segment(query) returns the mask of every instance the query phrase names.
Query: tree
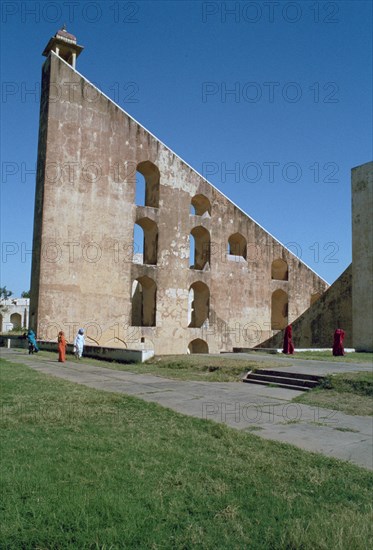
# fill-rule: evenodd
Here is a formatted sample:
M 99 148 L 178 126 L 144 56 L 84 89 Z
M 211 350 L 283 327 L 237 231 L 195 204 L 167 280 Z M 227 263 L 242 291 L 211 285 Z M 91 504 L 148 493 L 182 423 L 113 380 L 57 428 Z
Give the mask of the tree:
M 2 302 L 8 299 L 13 293 L 12 291 L 6 289 L 6 286 L 2 287 L 0 287 L 0 314 L 5 313 L 9 310 L 8 309 L 7 306 L 3 303 Z
M 0 298 L 1 300 L 5 300 L 9 298 L 14 293 L 11 291 L 6 289 L 6 286 L 2 287 L 0 287 Z
M 21 293 L 21 297 L 24 298 L 30 298 L 30 291 L 24 291 Z

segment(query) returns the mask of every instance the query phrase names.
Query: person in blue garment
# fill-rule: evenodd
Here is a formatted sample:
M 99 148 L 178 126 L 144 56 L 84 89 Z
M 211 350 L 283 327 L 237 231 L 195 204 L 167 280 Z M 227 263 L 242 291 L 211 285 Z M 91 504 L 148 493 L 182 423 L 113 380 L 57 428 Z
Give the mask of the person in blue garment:
M 36 340 L 36 336 L 33 330 L 31 329 L 29 329 L 27 334 L 27 338 L 29 346 L 29 354 L 33 354 L 35 352 L 37 353 L 39 350 Z
M 75 338 L 74 345 L 74 349 L 75 357 L 79 360 L 82 356 L 83 351 L 85 342 L 84 333 L 84 329 L 80 328 Z

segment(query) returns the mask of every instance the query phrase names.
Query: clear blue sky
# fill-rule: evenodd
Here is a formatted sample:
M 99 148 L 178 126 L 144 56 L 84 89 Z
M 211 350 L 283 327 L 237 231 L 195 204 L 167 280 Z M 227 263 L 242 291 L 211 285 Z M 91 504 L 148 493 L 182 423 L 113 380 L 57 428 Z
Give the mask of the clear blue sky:
M 372 159 L 372 5 L 370 1 L 314 2 L 246 2 L 158 1 L 54 2 L 3 1 L 1 5 L 2 129 L 1 239 L 2 243 L 1 283 L 18 295 L 30 286 L 31 256 L 38 129 L 40 76 L 43 60 L 41 54 L 50 37 L 65 23 L 85 49 L 78 60 L 77 69 L 258 222 L 331 284 L 351 262 L 351 212 L 350 169 Z

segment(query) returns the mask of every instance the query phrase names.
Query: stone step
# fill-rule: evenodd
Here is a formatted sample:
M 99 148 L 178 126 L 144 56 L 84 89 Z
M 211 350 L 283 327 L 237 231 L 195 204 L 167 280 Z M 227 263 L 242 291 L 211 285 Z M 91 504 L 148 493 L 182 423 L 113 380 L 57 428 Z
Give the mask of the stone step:
M 284 370 L 276 370 L 270 369 L 264 368 L 266 369 L 258 369 L 252 373 L 259 374 L 271 375 L 275 376 L 289 378 L 295 378 L 304 380 L 308 380 L 318 382 L 324 378 L 324 376 L 320 375 L 298 373 L 294 372 L 288 372 Z
M 291 373 L 283 371 L 265 370 L 249 371 L 242 380 L 242 382 L 265 385 L 272 385 L 277 387 L 281 387 L 289 389 L 294 389 L 302 391 L 306 391 L 319 385 L 320 381 L 323 377 L 318 375 L 301 374 L 297 373 Z
M 241 381 L 248 383 L 274 387 L 278 387 L 286 389 L 296 390 L 304 392 L 304 391 L 308 391 L 311 389 L 310 388 L 303 386 L 299 386 L 291 385 L 284 383 L 272 383 L 267 381 L 250 379 L 245 378 Z
M 283 384 L 285 383 L 292 386 L 299 386 L 303 387 L 312 388 L 318 385 L 318 382 L 291 377 L 278 376 L 262 374 L 258 374 L 257 372 L 249 375 L 247 378 L 251 380 L 264 381 L 271 383 L 276 383 Z

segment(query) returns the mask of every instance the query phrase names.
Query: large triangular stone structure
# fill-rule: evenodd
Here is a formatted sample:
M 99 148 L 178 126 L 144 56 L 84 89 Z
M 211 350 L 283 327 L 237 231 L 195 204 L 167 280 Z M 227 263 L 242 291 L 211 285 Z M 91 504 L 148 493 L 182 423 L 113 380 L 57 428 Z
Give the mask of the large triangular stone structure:
M 57 43 L 60 53 L 65 31 L 59 31 L 57 42 L 50 41 L 45 53 L 48 57 L 43 66 L 34 232 L 30 322 L 40 339 L 55 340 L 59 330 L 64 330 L 70 342 L 79 327 L 86 328 L 87 342 L 103 346 L 152 349 L 158 354 L 174 354 L 229 351 L 234 347 L 253 347 L 273 335 L 304 312 L 313 300 L 323 294 L 329 285 L 198 173 L 75 70 L 76 53 L 82 49 L 68 32 L 62 56 L 56 54 Z M 145 199 L 143 205 L 136 205 L 136 174 L 145 181 Z M 136 223 L 144 233 L 144 244 L 138 251 L 134 250 L 134 228 Z

